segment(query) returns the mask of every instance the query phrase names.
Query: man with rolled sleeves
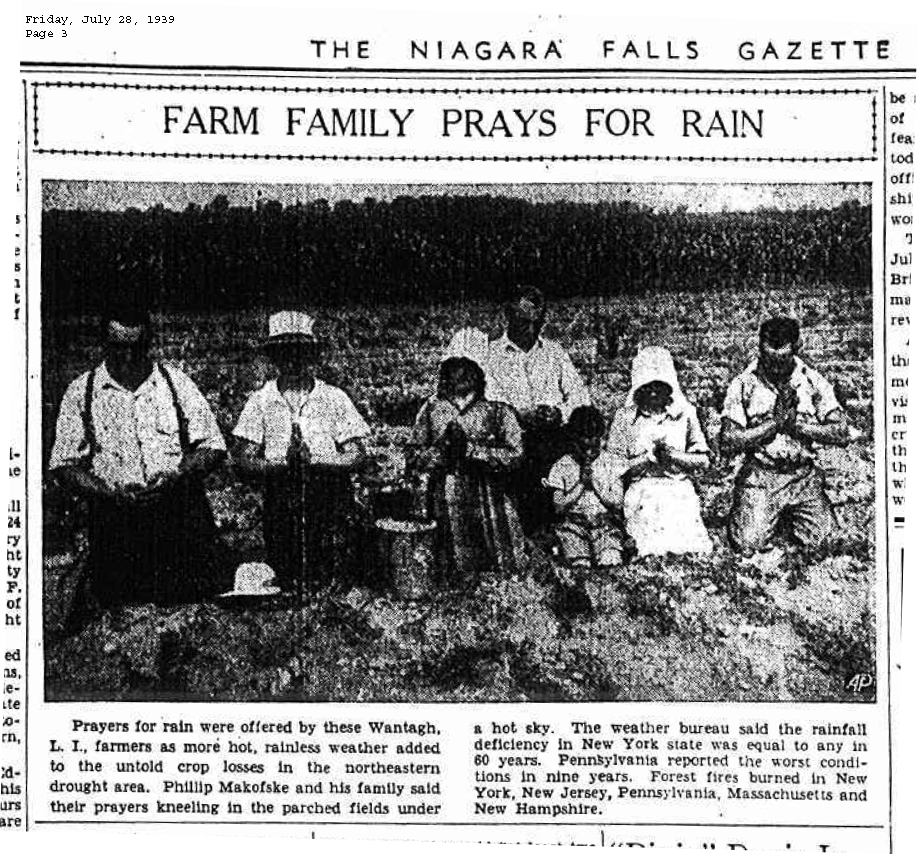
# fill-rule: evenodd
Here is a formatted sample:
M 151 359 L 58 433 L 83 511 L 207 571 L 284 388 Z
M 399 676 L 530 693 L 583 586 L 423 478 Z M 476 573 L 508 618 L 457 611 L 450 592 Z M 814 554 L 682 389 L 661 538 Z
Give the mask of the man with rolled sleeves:
M 721 445 L 726 452 L 741 452 L 746 455 L 736 478 L 734 500 L 729 519 L 728 534 L 732 547 L 747 557 L 770 549 L 778 525 L 785 520 L 793 542 L 811 553 L 824 549 L 835 527 L 834 515 L 824 488 L 824 475 L 815 462 L 814 444 L 845 446 L 849 439 L 848 422 L 829 381 L 797 356 L 800 343 L 800 324 L 790 317 L 775 317 L 765 321 L 760 328 L 758 358 L 731 382 L 725 399 L 722 420 Z
M 57 419 L 55 440 L 49 464 L 60 484 L 89 503 L 88 562 L 90 592 L 102 607 L 144 602 L 168 604 L 197 599 L 225 586 L 218 566 L 215 522 L 202 480 L 226 458 L 226 446 L 210 406 L 192 380 L 179 369 L 159 363 L 151 357 L 152 322 L 148 312 L 129 307 L 114 312 L 103 324 L 105 354 L 102 362 L 73 381 L 65 393 Z
M 515 409 L 523 430 L 525 457 L 515 474 L 515 492 L 524 529 L 529 533 L 548 525 L 553 517 L 551 497 L 542 484 L 552 465 L 565 452 L 563 427 L 575 408 L 591 404 L 589 394 L 581 377 L 568 354 L 560 344 L 542 336 L 547 310 L 544 295 L 535 287 L 526 287 L 518 290 L 505 309 L 506 325 L 504 334 L 489 344 L 487 371 L 488 379 L 487 398 L 510 404 Z

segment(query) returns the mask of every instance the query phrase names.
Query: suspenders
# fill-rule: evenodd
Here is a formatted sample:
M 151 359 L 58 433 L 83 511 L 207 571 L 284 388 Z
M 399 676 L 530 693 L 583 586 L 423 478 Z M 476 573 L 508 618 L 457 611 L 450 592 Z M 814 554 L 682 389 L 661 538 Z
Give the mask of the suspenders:
M 91 409 L 95 383 L 97 368 L 94 367 L 89 373 L 87 380 L 82 414 L 83 420 L 85 441 L 88 448 L 88 462 L 90 463 L 99 449 Z
M 161 373 L 164 377 L 171 394 L 173 406 L 177 416 L 180 446 L 183 454 L 187 453 L 190 449 L 191 445 L 189 437 L 188 422 L 187 418 L 181 406 L 173 378 L 164 366 L 157 364 Z
M 99 447 L 92 414 L 92 405 L 97 369 L 93 368 L 89 373 L 86 386 L 82 416 L 83 420 L 85 441 L 88 448 L 88 462 L 91 462 L 95 454 L 99 451 Z M 157 362 L 154 367 L 158 369 L 164 378 L 171 394 L 172 402 L 177 416 L 180 446 L 183 454 L 189 452 L 191 445 L 189 435 L 188 420 L 181 406 L 174 380 L 167 369 Z

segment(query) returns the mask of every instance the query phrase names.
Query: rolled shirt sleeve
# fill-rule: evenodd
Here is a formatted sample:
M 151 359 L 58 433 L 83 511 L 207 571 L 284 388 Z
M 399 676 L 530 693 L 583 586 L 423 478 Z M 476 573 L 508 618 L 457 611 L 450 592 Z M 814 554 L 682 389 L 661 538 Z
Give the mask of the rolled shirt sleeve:
M 370 427 L 346 393 L 342 390 L 337 390 L 335 438 L 336 444 L 340 447 L 351 441 L 367 438 L 371 432 Z
M 263 446 L 265 441 L 265 421 L 260 393 L 256 392 L 248 397 L 238 421 L 233 431 L 233 436 L 253 443 L 259 446 Z
M 303 433 L 303 439 L 310 451 L 313 462 L 333 465 L 337 463 L 347 444 L 367 437 L 371 433 L 368 425 L 346 393 L 343 390 L 323 384 L 322 391 L 322 399 L 326 401 L 313 412 L 308 409 L 299 419 Z
M 499 418 L 500 430 L 506 448 L 515 461 L 521 460 L 524 454 L 524 448 L 522 428 L 514 411 L 507 405 L 499 407 Z
M 89 458 L 89 449 L 86 435 L 83 408 L 85 404 L 86 384 L 89 378 L 87 373 L 73 381 L 68 387 L 64 395 L 57 418 L 54 443 L 49 462 L 49 469 L 58 469 L 70 466 L 80 465 Z
M 579 372 L 574 365 L 570 355 L 559 347 L 560 355 L 559 359 L 560 367 L 560 382 L 562 397 L 562 401 L 559 407 L 562 413 L 563 419 L 566 423 L 574 409 L 581 406 L 586 406 L 591 403 L 589 394 Z
M 838 401 L 832 384 L 817 371 L 808 368 L 805 375 L 812 385 L 813 395 L 813 403 L 817 420 L 823 424 L 829 415 L 836 410 L 841 410 L 841 406 Z
M 697 413 L 697 409 L 693 405 L 688 405 L 686 411 L 687 424 L 686 435 L 686 453 L 709 453 L 709 448 L 706 437 L 700 423 Z
M 722 419 L 728 419 L 742 428 L 748 427 L 748 418 L 743 398 L 743 375 L 735 377 L 730 383 L 724 401 L 721 415 Z
M 580 467 L 572 457 L 565 455 L 553 465 L 547 477 L 543 479 L 543 486 L 549 489 L 561 491 L 566 494 L 576 487 L 580 479 Z
M 594 489 L 604 504 L 620 507 L 623 502 L 623 489 L 620 472 L 610 451 L 604 450 L 593 464 L 593 479 Z
M 210 405 L 195 383 L 185 373 L 171 369 L 164 369 L 172 371 L 170 375 L 174 378 L 188 429 L 188 438 L 192 447 L 221 451 L 226 451 L 226 444 Z

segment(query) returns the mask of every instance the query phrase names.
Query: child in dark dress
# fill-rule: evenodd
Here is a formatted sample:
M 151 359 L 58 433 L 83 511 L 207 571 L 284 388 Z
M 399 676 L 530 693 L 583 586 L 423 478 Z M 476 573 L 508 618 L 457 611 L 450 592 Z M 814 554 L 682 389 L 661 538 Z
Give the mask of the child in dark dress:
M 428 503 L 430 514 L 438 524 L 443 566 L 448 577 L 462 579 L 486 570 L 497 570 L 510 574 L 526 568 L 526 552 L 516 508 L 506 489 L 507 475 L 518 465 L 523 453 L 520 425 L 510 406 L 485 399 L 485 374 L 477 363 L 466 357 L 449 357 L 441 363 L 438 392 L 423 405 L 415 423 L 408 469 L 428 476 Z

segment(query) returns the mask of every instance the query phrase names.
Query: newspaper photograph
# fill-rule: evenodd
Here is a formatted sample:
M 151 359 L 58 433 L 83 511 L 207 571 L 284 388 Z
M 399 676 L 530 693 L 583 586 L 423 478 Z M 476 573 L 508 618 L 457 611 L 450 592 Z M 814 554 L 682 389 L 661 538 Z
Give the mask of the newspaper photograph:
M 4 335 L 7 442 L 0 828 L 19 832 L 146 835 L 181 830 L 387 846 L 555 845 L 690 851 L 908 852 L 904 627 L 908 525 L 906 474 L 916 75 L 914 29 L 900 20 L 825 25 L 728 21 L 700 30 L 685 23 L 579 15 L 470 16 L 279 7 L 285 31 L 265 8 L 225 9 L 227 39 L 208 37 L 215 7 L 54 4 L 20 8 L 16 217 Z

